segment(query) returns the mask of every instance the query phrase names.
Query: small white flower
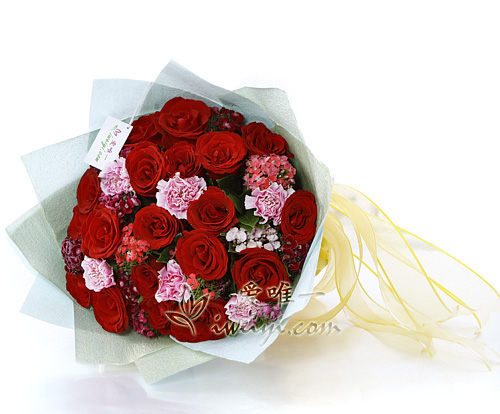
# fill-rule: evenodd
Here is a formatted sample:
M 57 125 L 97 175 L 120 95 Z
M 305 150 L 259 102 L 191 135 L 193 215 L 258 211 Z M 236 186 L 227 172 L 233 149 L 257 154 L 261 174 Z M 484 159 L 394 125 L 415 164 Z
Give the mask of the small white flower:
M 243 244 L 240 244 L 235 247 L 235 251 L 238 253 L 239 253 L 247 248 L 246 244 L 245 243 L 241 243 Z
M 247 234 L 244 230 L 241 230 L 237 233 L 236 237 L 237 241 L 241 243 L 245 242 L 247 239 Z
M 264 230 L 258 227 L 255 227 L 252 232 L 251 235 L 251 236 L 253 239 L 257 239 L 263 236 Z
M 237 227 L 232 227 L 226 234 L 226 239 L 229 243 L 230 242 L 236 239 L 239 231 Z
M 278 240 L 279 238 L 277 234 L 268 234 L 267 236 L 267 240 L 271 242 Z
M 271 243 L 267 243 L 265 244 L 264 244 L 263 248 L 267 250 L 272 251 L 274 250 L 273 245 L 272 247 Z

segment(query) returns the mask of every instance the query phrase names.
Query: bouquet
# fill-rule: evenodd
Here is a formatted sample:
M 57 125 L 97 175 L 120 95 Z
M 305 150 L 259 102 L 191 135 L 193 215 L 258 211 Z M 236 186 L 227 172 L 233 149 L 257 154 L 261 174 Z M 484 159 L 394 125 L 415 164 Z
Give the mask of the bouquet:
M 132 130 L 120 151 L 116 151 L 116 140 L 124 128 L 115 124 L 104 141 L 96 139 L 99 149 L 89 161 L 95 165 L 86 170 L 76 188 L 77 201 L 66 237 L 62 243 L 62 255 L 65 263 L 67 292 L 84 308 L 92 307 L 96 320 L 106 331 L 119 334 L 130 328 L 149 339 L 168 334 L 180 342 L 196 342 L 221 339 L 240 330 L 255 330 L 278 319 L 300 273 L 316 230 L 317 207 L 313 193 L 297 187 L 296 170 L 290 162 L 294 157 L 286 140 L 259 122 L 245 123 L 244 115 L 227 108 L 210 107 L 200 100 L 175 97 L 165 103 L 159 111 L 141 116 L 132 122 Z
M 381 339 L 402 342 L 405 347 L 415 345 L 433 355 L 433 338 L 447 341 L 467 347 L 489 367 L 489 347 L 457 330 L 446 322 L 456 318 L 483 328 L 490 314 L 500 310 L 500 296 L 488 282 L 458 260 L 393 223 L 375 203 L 357 190 L 334 183 L 329 170 L 308 150 L 283 90 L 244 88 L 232 92 L 213 86 L 171 61 L 154 83 L 124 80 L 96 80 L 92 96 L 89 133 L 27 155 L 23 158 L 40 203 L 6 229 L 16 249 L 39 275 L 22 311 L 51 322 L 68 325 L 66 316 L 73 310 L 77 362 L 92 364 L 135 364 L 148 383 L 217 357 L 248 363 L 263 352 L 309 303 L 327 296 L 326 310 L 299 322 L 316 327 L 331 321 L 342 311 L 353 324 L 371 331 Z

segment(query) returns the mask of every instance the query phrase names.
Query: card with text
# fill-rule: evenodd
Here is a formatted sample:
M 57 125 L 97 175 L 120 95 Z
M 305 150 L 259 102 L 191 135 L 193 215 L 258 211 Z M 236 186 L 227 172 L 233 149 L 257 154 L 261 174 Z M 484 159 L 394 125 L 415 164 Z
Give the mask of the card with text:
M 108 116 L 100 130 L 85 159 L 85 162 L 101 170 L 108 163 L 118 159 L 121 150 L 133 127 L 130 125 L 122 121 L 109 116 Z

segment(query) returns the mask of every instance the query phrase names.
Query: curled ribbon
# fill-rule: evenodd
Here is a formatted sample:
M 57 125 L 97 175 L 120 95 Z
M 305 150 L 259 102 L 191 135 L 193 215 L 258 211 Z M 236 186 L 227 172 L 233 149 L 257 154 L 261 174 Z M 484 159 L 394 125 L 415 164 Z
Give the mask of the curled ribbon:
M 492 313 L 500 311 L 500 295 L 488 282 L 470 268 L 442 250 L 415 235 L 396 226 L 378 206 L 357 190 L 341 185 L 335 185 L 331 197 L 330 208 L 325 221 L 324 231 L 317 271 L 318 282 L 313 290 L 318 293 L 337 292 L 338 304 L 325 313 L 303 321 L 325 323 L 334 317 L 342 310 L 352 323 L 377 335 L 390 335 L 394 338 L 414 340 L 421 349 L 432 355 L 432 339 L 438 339 L 462 345 L 478 356 L 490 370 L 487 351 L 500 355 L 483 343 L 457 334 L 447 323 L 455 317 L 469 315 L 475 322 L 477 335 Z M 366 274 L 374 277 L 366 283 L 362 276 Z

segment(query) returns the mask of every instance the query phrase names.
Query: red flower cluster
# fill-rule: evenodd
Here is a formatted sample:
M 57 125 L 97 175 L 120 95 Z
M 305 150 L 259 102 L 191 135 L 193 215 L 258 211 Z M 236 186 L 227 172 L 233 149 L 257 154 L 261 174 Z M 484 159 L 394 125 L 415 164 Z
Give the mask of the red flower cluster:
M 120 162 L 103 172 L 91 167 L 83 174 L 77 189 L 77 201 L 62 249 L 67 275 L 67 291 L 80 305 L 93 310 L 97 322 L 108 332 L 122 333 L 129 327 L 150 338 L 169 334 L 180 341 L 195 342 L 220 339 L 228 335 L 233 324 L 245 329 L 272 321 L 297 278 L 311 241 L 315 235 L 317 210 L 313 193 L 293 188 L 295 171 L 290 162 L 293 156 L 286 140 L 261 123 L 253 122 L 245 124 L 243 115 L 226 108 L 210 108 L 202 101 L 177 97 L 167 101 L 160 111 L 142 116 L 133 122 L 133 129 L 120 155 Z M 269 172 L 256 188 L 247 187 L 249 171 L 244 172 L 250 157 L 259 157 L 259 169 Z M 247 296 L 259 310 L 251 313 L 251 320 L 239 307 Z M 113 182 L 113 189 L 127 188 L 124 193 L 110 192 L 105 182 Z M 264 314 L 262 309 L 273 309 L 273 317 Z M 267 221 L 270 210 L 277 225 Z

